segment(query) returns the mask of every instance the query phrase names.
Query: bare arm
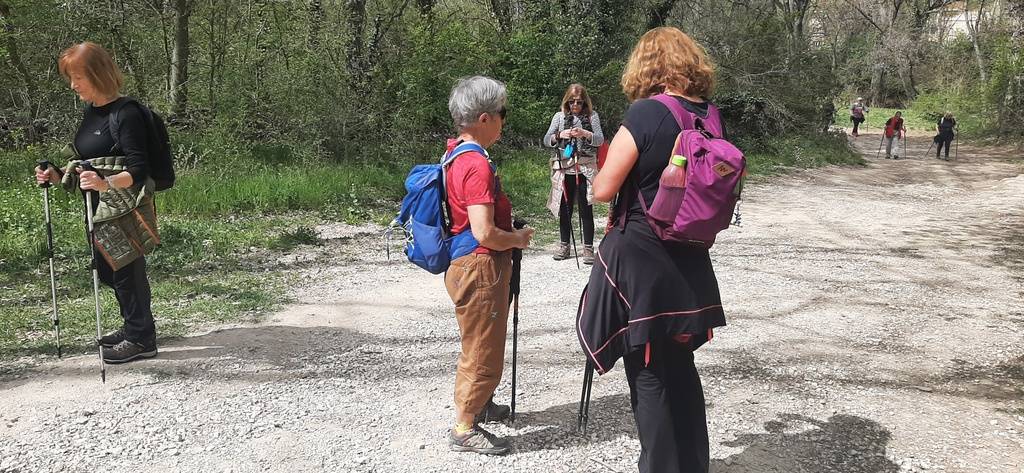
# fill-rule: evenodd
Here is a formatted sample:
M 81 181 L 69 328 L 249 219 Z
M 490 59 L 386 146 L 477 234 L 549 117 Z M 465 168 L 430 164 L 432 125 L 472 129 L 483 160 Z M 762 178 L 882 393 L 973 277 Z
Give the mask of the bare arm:
M 129 171 L 125 171 L 110 176 L 105 179 L 102 178 L 94 172 L 90 171 L 85 171 L 80 174 L 81 181 L 80 188 L 84 190 L 94 190 L 102 192 L 106 192 L 111 188 L 124 188 L 131 187 L 135 181 Z
M 534 232 L 530 227 L 510 232 L 498 228 L 494 223 L 494 204 L 481 204 L 479 205 L 471 205 L 467 207 L 471 230 L 475 239 L 484 247 L 498 251 L 502 251 L 513 248 L 527 248 Z
M 610 145 L 604 167 L 600 171 L 594 180 L 593 187 L 594 199 L 601 202 L 610 202 L 618 192 L 639 157 L 639 152 L 633 137 L 627 128 L 621 127 L 615 135 Z

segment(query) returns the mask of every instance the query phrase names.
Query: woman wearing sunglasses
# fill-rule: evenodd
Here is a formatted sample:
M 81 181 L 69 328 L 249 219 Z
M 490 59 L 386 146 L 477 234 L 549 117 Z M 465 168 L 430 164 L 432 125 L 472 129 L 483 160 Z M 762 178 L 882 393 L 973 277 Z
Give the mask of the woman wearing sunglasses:
M 578 203 L 582 224 L 584 249 L 583 260 L 585 264 L 594 264 L 594 231 L 592 182 L 597 173 L 597 149 L 604 141 L 599 117 L 584 86 L 580 84 L 572 84 L 567 88 L 561 103 L 561 110 L 555 113 L 543 141 L 545 146 L 557 149 L 550 162 L 552 187 L 547 206 L 559 219 L 560 246 L 553 257 L 556 261 L 570 258 L 570 239 L 572 235 L 572 220 L 573 202 Z

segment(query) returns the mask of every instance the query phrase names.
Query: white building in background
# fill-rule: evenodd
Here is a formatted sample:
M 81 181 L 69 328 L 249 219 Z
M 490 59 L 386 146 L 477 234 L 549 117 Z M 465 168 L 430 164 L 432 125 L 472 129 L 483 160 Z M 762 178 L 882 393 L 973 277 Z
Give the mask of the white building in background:
M 999 17 L 1003 10 L 1003 2 L 999 0 L 985 0 L 984 5 L 984 12 L 980 10 L 982 4 L 981 0 L 967 1 L 954 1 L 939 9 L 939 13 L 934 16 L 937 29 L 935 33 L 935 38 L 944 41 L 955 40 L 960 34 L 969 37 L 970 33 L 967 22 L 974 24 L 978 21 L 979 15 L 983 15 L 982 21 L 990 21 Z

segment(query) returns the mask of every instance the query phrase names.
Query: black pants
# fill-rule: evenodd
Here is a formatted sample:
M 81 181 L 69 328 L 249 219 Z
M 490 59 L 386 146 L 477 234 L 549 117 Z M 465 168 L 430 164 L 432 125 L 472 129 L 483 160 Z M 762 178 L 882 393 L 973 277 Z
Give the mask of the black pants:
M 571 223 L 573 206 L 572 199 L 576 199 L 583 222 L 583 236 L 585 245 L 592 245 L 594 238 L 594 227 L 593 206 L 587 203 L 587 178 L 582 175 L 568 175 L 564 176 L 564 192 L 559 207 L 559 220 L 560 242 L 569 244 L 572 231 Z M 577 189 L 577 179 L 580 184 Z
M 945 148 L 945 158 L 949 158 L 950 146 L 954 138 L 945 139 L 941 137 L 937 144 L 936 157 L 939 157 L 941 149 Z
M 639 473 L 707 473 L 709 469 L 709 444 L 703 390 L 692 352 L 687 346 L 667 341 L 662 343 L 652 343 L 650 364 L 645 367 L 645 350 L 635 350 L 623 358 L 630 391 L 632 408 L 637 425 L 641 449 L 639 464 Z
M 863 118 L 859 118 L 852 116 L 851 117 L 851 121 L 853 124 L 853 128 L 852 133 L 854 134 L 858 134 L 859 132 L 858 130 L 859 126 L 864 120 Z
M 151 290 L 146 271 L 146 262 L 144 257 L 139 258 L 119 270 L 114 271 L 102 257 L 97 257 L 97 269 L 100 280 L 113 289 L 120 308 L 121 315 L 124 320 L 123 328 L 127 339 L 134 342 L 146 340 L 155 335 L 155 324 L 151 308 Z

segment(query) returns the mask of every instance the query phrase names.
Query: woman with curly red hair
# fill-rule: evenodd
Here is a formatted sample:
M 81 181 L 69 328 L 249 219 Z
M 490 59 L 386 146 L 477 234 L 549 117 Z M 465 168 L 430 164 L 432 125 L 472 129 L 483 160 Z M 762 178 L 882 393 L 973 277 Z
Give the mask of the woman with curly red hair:
M 709 444 L 703 391 L 692 352 L 711 339 L 713 327 L 726 325 L 719 290 L 708 249 L 659 239 L 647 222 L 640 197 L 652 203 L 680 129 L 667 105 L 648 97 L 664 93 L 696 117 L 716 123 L 720 118 L 707 99 L 714 85 L 714 70 L 703 49 L 677 28 L 660 27 L 643 34 L 630 56 L 621 81 L 624 93 L 632 102 L 611 144 L 605 164 L 593 182 L 594 200 L 607 202 L 617 196 L 615 227 L 608 232 L 597 251 L 590 281 L 581 298 L 576 327 L 582 348 L 599 374 L 607 372 L 619 358 L 623 358 L 641 446 L 639 465 L 640 472 L 707 472 L 709 468 Z

